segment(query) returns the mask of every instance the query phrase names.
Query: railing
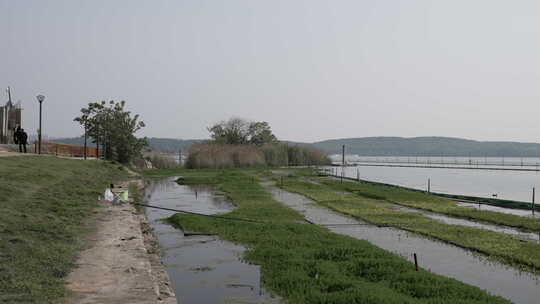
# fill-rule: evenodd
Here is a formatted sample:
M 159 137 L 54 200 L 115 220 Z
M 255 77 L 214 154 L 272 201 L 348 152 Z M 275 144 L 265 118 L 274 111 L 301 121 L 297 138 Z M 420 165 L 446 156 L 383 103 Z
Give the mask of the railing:
M 42 140 L 41 147 L 41 154 L 50 154 L 59 156 L 80 157 L 84 157 L 84 146 L 74 145 L 52 142 L 43 142 Z M 93 147 L 86 147 L 86 156 L 90 158 L 97 158 L 97 148 Z M 37 153 L 38 149 L 38 143 L 36 140 L 34 143 L 34 152 Z

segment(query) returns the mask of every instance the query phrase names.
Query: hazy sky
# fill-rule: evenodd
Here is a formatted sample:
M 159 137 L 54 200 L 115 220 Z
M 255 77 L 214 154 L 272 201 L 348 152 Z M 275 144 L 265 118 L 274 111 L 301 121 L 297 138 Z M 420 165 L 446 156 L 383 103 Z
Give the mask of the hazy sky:
M 455 0 L 449 1 L 283 0 L 148 1 L 0 0 L 0 87 L 12 86 L 15 101 L 21 100 L 24 108 L 23 126 L 33 134 L 37 128 L 37 94 L 44 94 L 44 133 L 55 137 L 81 135 L 81 128 L 71 121 L 88 102 L 103 100 L 126 100 L 129 110 L 140 113 L 147 126 L 140 135 L 179 138 L 204 138 L 208 136 L 206 129 L 211 123 L 234 116 L 260 121 L 268 121 L 279 139 L 310 141 L 334 138 L 374 136 L 447 136 L 486 140 L 540 141 L 540 1 Z M 8 98 L 2 89 L 2 102 Z

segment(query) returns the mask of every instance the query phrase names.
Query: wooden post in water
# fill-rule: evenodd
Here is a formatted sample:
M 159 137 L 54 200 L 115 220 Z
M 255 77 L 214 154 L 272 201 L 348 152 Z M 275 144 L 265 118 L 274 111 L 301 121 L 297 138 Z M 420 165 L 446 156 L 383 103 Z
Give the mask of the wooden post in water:
M 535 211 L 535 187 L 533 187 L 532 198 L 532 214 L 534 217 Z
M 345 145 L 342 145 L 342 159 L 341 176 L 341 183 L 343 183 L 344 170 L 345 166 Z
M 416 271 L 419 271 L 417 256 L 417 254 L 415 253 L 413 253 L 414 258 L 415 266 Z
M 360 181 L 360 177 L 359 170 L 357 167 L 357 179 L 359 183 Z
M 426 192 L 430 193 L 430 180 L 428 177 L 428 191 Z
M 345 145 L 342 145 L 342 166 L 345 166 Z

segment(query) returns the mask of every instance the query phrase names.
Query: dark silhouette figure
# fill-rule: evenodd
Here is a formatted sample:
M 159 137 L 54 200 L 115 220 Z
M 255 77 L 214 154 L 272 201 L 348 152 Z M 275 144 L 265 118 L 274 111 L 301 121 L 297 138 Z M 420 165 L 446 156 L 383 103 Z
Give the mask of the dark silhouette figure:
M 22 130 L 20 126 L 18 126 L 15 130 L 14 134 L 13 135 L 14 143 L 17 144 L 19 143 L 19 139 L 21 134 L 21 130 Z
M 22 154 L 24 149 L 24 153 L 27 153 L 27 149 L 26 147 L 28 139 L 28 136 L 24 129 L 21 129 L 19 135 L 18 141 L 19 145 L 19 150 Z

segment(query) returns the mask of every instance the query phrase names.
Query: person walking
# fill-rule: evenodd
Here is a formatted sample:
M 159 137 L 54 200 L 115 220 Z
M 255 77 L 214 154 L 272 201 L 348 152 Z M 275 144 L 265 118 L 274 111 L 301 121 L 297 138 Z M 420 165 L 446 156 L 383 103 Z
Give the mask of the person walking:
M 21 133 L 21 128 L 19 125 L 15 130 L 13 134 L 14 143 L 16 146 L 19 142 L 19 140 Z
M 21 129 L 19 135 L 19 140 L 18 138 L 19 145 L 19 149 L 22 154 L 24 149 L 24 153 L 27 153 L 27 149 L 26 147 L 28 139 L 28 134 L 23 130 L 25 129 Z

